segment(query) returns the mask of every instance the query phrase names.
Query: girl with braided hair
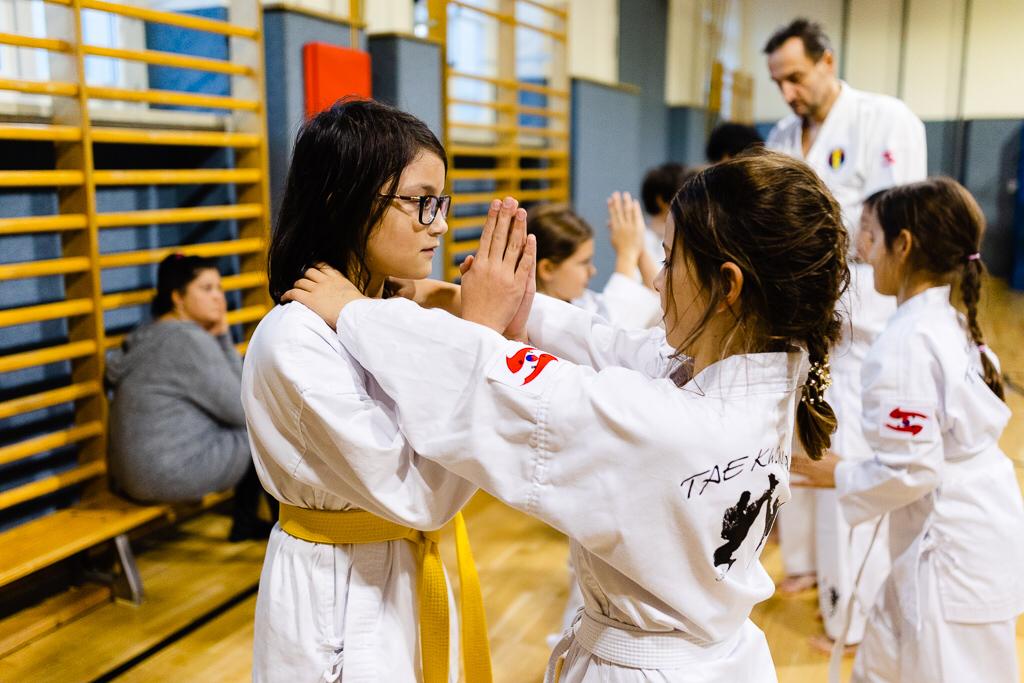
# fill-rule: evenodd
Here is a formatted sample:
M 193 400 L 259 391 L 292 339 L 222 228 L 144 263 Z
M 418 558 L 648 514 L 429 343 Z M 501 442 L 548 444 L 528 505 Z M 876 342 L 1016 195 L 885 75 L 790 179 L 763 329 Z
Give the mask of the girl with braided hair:
M 793 470 L 807 474 L 816 485 L 835 485 L 846 520 L 854 525 L 888 513 L 892 570 L 872 609 L 854 667 L 854 680 L 863 683 L 902 681 L 1011 683 L 1018 680 L 1014 630 L 1017 616 L 1024 612 L 1024 506 L 1011 462 L 997 445 L 1011 412 L 1004 403 L 997 359 L 984 343 L 977 312 L 984 267 L 978 250 L 984 227 L 983 213 L 966 189 L 949 178 L 934 178 L 885 191 L 876 201 L 868 255 L 878 292 L 897 296 L 898 309 L 868 353 L 862 369 L 864 434 L 875 455 L 869 460 L 837 462 L 833 454 L 816 463 L 794 458 Z M 949 300 L 953 286 L 958 286 L 965 313 L 961 314 Z
M 499 204 L 492 206 L 476 256 L 463 278 L 459 318 L 403 300 L 368 301 L 335 270 L 314 268 L 287 293 L 336 327 L 337 338 L 396 403 L 402 431 L 416 452 L 568 535 L 585 606 L 552 654 L 547 681 L 770 683 L 777 679 L 765 636 L 749 619 L 751 607 L 773 594 L 774 584 L 758 559 L 779 508 L 789 497 L 789 466 L 794 429 L 812 458 L 826 451 L 836 420 L 824 397 L 828 373 L 826 354 L 842 331 L 835 305 L 848 280 L 846 235 L 837 203 L 808 165 L 785 156 L 760 150 L 699 172 L 673 198 L 663 248 L 666 263 L 657 278 L 666 327 L 626 331 L 570 304 L 532 292 L 536 243 Z

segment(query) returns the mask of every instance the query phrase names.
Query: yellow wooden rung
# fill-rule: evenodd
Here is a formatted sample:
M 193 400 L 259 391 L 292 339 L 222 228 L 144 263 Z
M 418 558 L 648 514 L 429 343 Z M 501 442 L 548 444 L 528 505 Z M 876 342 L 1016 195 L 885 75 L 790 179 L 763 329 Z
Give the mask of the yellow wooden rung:
M 236 204 L 168 209 L 146 210 L 97 214 L 97 225 L 102 228 L 127 226 L 239 219 L 255 218 L 262 215 L 262 206 L 258 204 Z
M 260 252 L 263 248 L 265 242 L 259 238 L 249 238 L 236 240 L 177 246 L 151 250 L 135 251 L 101 255 L 99 259 L 100 268 L 112 268 L 157 263 L 173 253 L 179 253 L 207 257 L 213 257 Z
M 155 289 L 145 289 L 139 290 L 122 292 L 107 294 L 102 297 L 102 306 L 104 310 L 109 310 L 136 305 L 148 304 L 152 299 L 155 294 Z
M 33 171 L 0 171 L 0 187 L 32 187 L 81 185 L 84 181 L 84 175 L 81 171 L 67 170 L 35 170 Z
M 73 97 L 78 94 L 78 86 L 73 83 L 50 81 L 34 81 L 15 79 L 0 78 L 0 90 L 4 90 L 25 93 Z
M 35 48 L 61 52 L 67 52 L 71 50 L 69 42 L 55 39 L 34 37 L 0 32 L 0 44 L 10 45 L 17 47 Z
M 481 227 L 481 229 L 486 219 L 486 215 L 482 215 L 480 216 L 467 216 L 450 218 L 446 221 L 450 229 L 454 230 L 462 228 Z
M 105 350 L 110 350 L 119 348 L 122 344 L 126 336 L 127 335 L 117 335 L 113 336 L 107 336 L 105 339 L 104 346 Z
M 255 183 L 262 179 L 259 169 L 201 169 L 189 170 L 167 169 L 165 170 L 118 170 L 94 171 L 93 176 L 96 185 L 143 185 L 188 184 Z
M 93 312 L 93 303 L 91 299 L 71 299 L 53 303 L 0 310 L 0 327 L 3 327 L 86 314 Z
M 518 113 L 538 116 L 548 118 L 555 118 L 566 119 L 568 116 L 567 112 L 563 111 L 546 108 L 520 105 L 516 107 Z
M 262 305 L 254 305 L 240 308 L 227 312 L 227 319 L 229 324 L 241 324 L 260 320 L 267 312 L 267 307 Z
M 0 219 L 0 235 L 5 235 L 47 232 L 83 229 L 87 227 L 86 217 L 81 214 L 69 214 L 65 215 L 38 216 Z
M 83 9 L 93 9 L 138 19 L 148 22 L 158 23 L 225 35 L 254 39 L 259 38 L 259 32 L 255 29 L 236 25 L 223 21 L 201 18 L 189 15 L 153 10 L 131 5 L 107 2 L 100 0 L 82 0 L 80 4 Z
M 77 400 L 98 394 L 102 390 L 98 381 L 87 381 L 56 389 L 5 401 L 0 404 L 0 419 L 5 419 L 10 417 Z
M 567 150 L 535 148 L 520 147 L 516 152 L 520 157 L 539 158 L 546 158 L 557 159 L 568 158 L 569 154 Z
M 131 306 L 149 304 L 155 294 L 155 289 L 142 289 L 105 294 L 102 298 L 102 305 L 104 310 L 109 310 Z M 221 281 L 222 288 L 226 291 L 239 290 L 265 286 L 267 280 L 265 272 L 260 271 L 224 276 Z
M 449 145 L 447 150 L 450 157 L 461 156 L 507 157 L 517 154 L 520 150 L 510 147 L 481 146 L 459 145 Z
M 258 134 L 184 130 L 177 130 L 122 128 L 92 128 L 92 138 L 94 142 L 109 143 L 193 146 L 230 147 L 236 148 L 257 147 L 262 142 Z M 0 138 L 2 138 L 2 128 L 0 128 Z
M 552 5 L 548 3 L 537 0 L 518 0 L 518 2 L 531 5 L 538 8 L 546 11 L 562 19 L 567 18 L 567 13 L 564 8 Z
M 170 90 L 134 90 L 110 87 L 88 86 L 85 91 L 88 97 L 98 99 L 143 102 L 154 104 L 204 107 L 258 111 L 260 107 L 260 101 L 250 100 L 214 95 L 203 95 Z
M 77 141 L 81 139 L 81 129 L 77 127 L 60 125 L 22 124 L 0 124 L 0 139 L 17 140 L 56 141 Z
M 97 460 L 51 476 L 41 478 L 24 485 L 0 492 L 0 510 L 50 494 L 80 483 L 102 476 L 106 471 L 105 461 Z M 0 580 L 8 579 L 0 574 Z
M 57 275 L 88 271 L 91 265 L 88 257 L 67 257 L 63 258 L 6 264 L 0 265 L 0 281 L 23 278 Z
M 57 432 L 33 438 L 0 448 L 0 464 L 5 464 L 71 444 L 89 438 L 100 436 L 103 432 L 103 423 L 97 420 Z
M 472 100 L 457 98 L 449 98 L 448 101 L 449 106 L 460 105 L 477 107 L 502 111 L 514 111 L 518 108 L 514 104 L 492 101 Z
M 267 285 L 267 276 L 265 271 L 253 271 L 223 277 L 221 283 L 224 290 L 229 291 L 261 287 Z
M 459 255 L 469 253 L 473 253 L 477 251 L 479 247 L 479 239 L 474 239 L 455 242 L 449 242 L 446 246 L 447 253 L 454 255 Z
M 131 50 L 93 45 L 84 45 L 83 50 L 86 55 L 98 56 L 142 62 L 149 64 L 235 75 L 250 76 L 254 75 L 254 70 L 246 65 L 215 59 L 210 59 L 154 50 Z
M 8 372 L 87 356 L 96 352 L 98 346 L 94 340 L 83 340 L 66 344 L 25 352 L 0 356 L 0 372 Z

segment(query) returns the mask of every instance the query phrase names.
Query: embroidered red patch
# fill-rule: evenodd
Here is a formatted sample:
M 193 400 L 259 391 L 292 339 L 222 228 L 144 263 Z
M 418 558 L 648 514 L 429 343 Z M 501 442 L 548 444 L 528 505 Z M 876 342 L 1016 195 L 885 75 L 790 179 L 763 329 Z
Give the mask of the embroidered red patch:
M 549 363 L 559 360 L 556 357 L 548 353 L 540 352 L 536 349 L 531 347 L 526 347 L 521 349 L 513 355 L 506 357 L 507 367 L 512 374 L 517 374 L 528 364 L 532 364 L 531 371 L 522 382 L 522 386 L 527 385 L 538 377 Z
M 918 420 L 922 422 L 928 419 L 927 415 L 917 412 L 905 411 L 899 408 L 895 408 L 889 413 L 889 417 L 899 421 L 897 425 L 886 423 L 886 427 L 894 431 L 908 433 L 915 436 L 923 430 L 924 426 Z
M 885 150 L 882 154 L 883 160 L 887 166 L 892 166 L 895 162 L 895 158 L 893 152 L 890 150 Z

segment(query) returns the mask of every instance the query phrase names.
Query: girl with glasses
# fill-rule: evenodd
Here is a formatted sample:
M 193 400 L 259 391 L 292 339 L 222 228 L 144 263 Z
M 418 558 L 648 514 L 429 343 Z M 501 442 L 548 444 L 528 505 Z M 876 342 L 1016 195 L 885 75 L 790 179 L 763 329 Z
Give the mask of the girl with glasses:
M 415 279 L 426 277 L 447 225 L 445 216 L 450 200 L 443 196 L 447 154 L 435 136 L 415 117 L 374 101 L 343 101 L 309 120 L 298 134 L 278 220 L 269 251 L 269 292 L 279 304 L 261 322 L 249 343 L 244 369 L 242 393 L 254 459 L 263 484 L 281 504 L 281 520 L 271 533 L 257 597 L 254 650 L 254 681 L 417 681 L 447 683 L 458 679 L 458 635 L 437 547 L 436 531 L 452 520 L 475 492 L 477 486 L 416 454 L 399 431 L 396 405 L 339 342 L 329 326 L 303 304 L 282 302 L 282 295 L 310 264 L 325 262 L 344 273 L 367 298 L 386 298 L 395 289 L 388 278 Z M 461 590 L 473 609 L 462 613 L 463 630 L 474 658 L 463 663 L 473 681 L 489 681 L 489 658 L 478 591 L 466 582 L 475 577 L 465 544 L 460 549 Z M 459 540 L 464 542 L 464 528 L 456 524 Z
M 836 424 L 824 395 L 828 382 L 827 352 L 842 331 L 835 305 L 848 280 L 846 236 L 838 205 L 810 167 L 788 157 L 758 150 L 699 172 L 673 198 L 664 243 L 665 266 L 655 280 L 665 315 L 665 329 L 625 331 L 567 303 L 531 293 L 536 243 L 513 224 L 510 207 L 493 205 L 476 257 L 463 278 L 461 312 L 464 320 L 405 301 L 372 301 L 331 268 L 311 269 L 286 296 L 304 302 L 337 327 L 336 337 L 397 403 L 404 435 L 418 452 L 568 535 L 585 607 L 552 655 L 548 681 L 768 682 L 777 680 L 765 636 L 748 618 L 753 606 L 773 594 L 774 584 L 758 560 L 778 510 L 789 497 L 789 465 L 794 431 L 810 457 L 822 457 Z

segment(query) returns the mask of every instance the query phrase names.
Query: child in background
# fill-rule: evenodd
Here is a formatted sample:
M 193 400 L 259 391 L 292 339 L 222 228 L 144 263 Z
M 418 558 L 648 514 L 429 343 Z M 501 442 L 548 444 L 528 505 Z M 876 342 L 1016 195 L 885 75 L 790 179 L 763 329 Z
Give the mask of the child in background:
M 615 197 L 619 211 L 609 221 L 612 245 L 616 252 L 616 269 L 600 294 L 587 288 L 587 284 L 596 272 L 592 262 L 594 251 L 593 230 L 584 220 L 565 205 L 541 205 L 531 210 L 527 226 L 528 232 L 536 236 L 538 254 L 536 271 L 537 291 L 557 299 L 572 303 L 607 320 L 614 325 L 626 328 L 645 329 L 658 325 L 661 319 L 661 308 L 657 294 L 636 281 L 635 276 L 643 250 L 643 223 L 627 219 L 634 214 L 632 200 L 626 195 L 624 205 L 622 197 Z M 613 207 L 613 199 L 609 199 L 609 208 Z
M 877 291 L 897 297 L 898 309 L 869 351 L 862 370 L 864 433 L 875 457 L 867 460 L 838 460 L 833 454 L 817 462 L 795 457 L 792 470 L 807 475 L 815 485 L 835 485 L 847 521 L 854 525 L 888 513 L 892 570 L 871 612 L 855 663 L 853 680 L 862 683 L 899 681 L 1017 683 L 1015 620 L 1024 610 L 1024 506 L 1012 464 L 997 444 L 1009 418 L 995 355 L 985 346 L 977 315 L 984 268 L 978 251 L 984 227 L 983 213 L 966 189 L 949 178 L 936 178 L 887 190 L 875 203 L 876 224 L 872 226 L 869 251 Z M 950 301 L 951 287 L 958 284 L 966 316 L 960 314 Z
M 665 227 L 671 201 L 684 183 L 696 173 L 698 169 L 690 169 L 679 163 L 669 162 L 648 170 L 645 175 L 641 187 L 642 208 L 649 218 L 645 235 L 645 251 L 655 265 L 653 274 L 642 269 L 642 276 L 645 285 L 651 287 L 659 265 L 663 257 L 661 247 L 665 234 Z

